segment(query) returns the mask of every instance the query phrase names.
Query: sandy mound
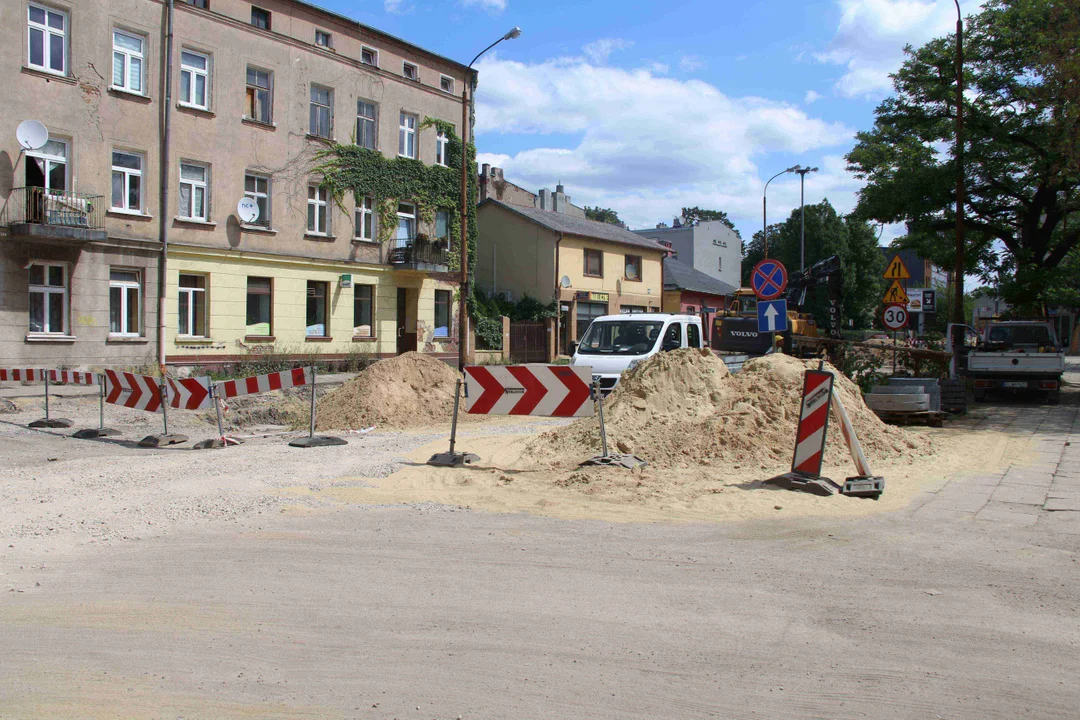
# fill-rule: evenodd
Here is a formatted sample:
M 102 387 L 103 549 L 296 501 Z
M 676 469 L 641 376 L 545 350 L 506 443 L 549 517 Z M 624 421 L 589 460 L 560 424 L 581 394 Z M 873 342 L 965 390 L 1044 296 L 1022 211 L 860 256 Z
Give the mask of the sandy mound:
M 346 429 L 360 429 L 372 426 L 402 428 L 447 423 L 452 417 L 455 387 L 459 376 L 455 370 L 445 363 L 430 356 L 414 352 L 409 352 L 397 357 L 377 362 L 361 372 L 353 379 L 318 400 L 317 424 L 319 430 Z
M 703 464 L 730 463 L 734 467 L 782 468 L 790 463 L 800 405 L 804 369 L 817 366 L 817 360 L 803 361 L 784 355 L 772 355 L 747 362 L 739 374 L 731 375 L 722 361 L 708 350 L 686 349 L 654 356 L 628 373 L 605 402 L 605 416 L 610 449 L 637 454 L 656 468 L 677 468 Z M 930 454 L 928 438 L 886 425 L 864 404 L 859 388 L 829 364 L 825 366 L 837 375 L 836 387 L 869 460 L 892 460 Z M 601 451 L 597 419 L 589 418 L 541 435 L 527 447 L 526 457 L 549 467 L 571 467 Z M 834 415 L 831 419 L 825 463 L 851 463 Z

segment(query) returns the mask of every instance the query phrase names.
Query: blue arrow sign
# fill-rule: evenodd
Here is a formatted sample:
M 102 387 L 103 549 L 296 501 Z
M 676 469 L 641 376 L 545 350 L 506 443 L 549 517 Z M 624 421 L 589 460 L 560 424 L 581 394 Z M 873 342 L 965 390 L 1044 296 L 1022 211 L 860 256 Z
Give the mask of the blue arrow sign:
M 758 317 L 758 332 L 784 332 L 788 329 L 787 306 L 787 299 L 768 301 L 759 301 L 757 305 Z

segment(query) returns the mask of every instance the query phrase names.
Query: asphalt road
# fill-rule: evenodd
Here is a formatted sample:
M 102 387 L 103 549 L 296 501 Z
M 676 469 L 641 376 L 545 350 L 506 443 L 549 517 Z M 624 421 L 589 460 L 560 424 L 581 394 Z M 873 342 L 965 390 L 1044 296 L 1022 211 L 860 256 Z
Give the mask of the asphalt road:
M 145 540 L 96 543 L 45 556 L 15 544 L 0 549 L 0 717 L 652 718 L 1076 718 L 1080 707 L 1080 426 L 1076 391 L 1058 409 L 1006 404 L 986 421 L 1031 440 L 1033 452 L 994 476 L 962 475 L 925 493 L 906 511 L 859 520 L 767 521 L 726 525 L 627 525 L 490 514 L 437 506 L 313 508 L 199 526 Z

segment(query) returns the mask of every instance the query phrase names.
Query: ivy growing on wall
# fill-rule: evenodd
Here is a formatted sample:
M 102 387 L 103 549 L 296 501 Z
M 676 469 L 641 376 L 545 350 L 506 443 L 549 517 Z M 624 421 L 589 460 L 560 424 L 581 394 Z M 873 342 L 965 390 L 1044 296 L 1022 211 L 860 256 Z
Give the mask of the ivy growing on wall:
M 378 241 L 389 242 L 397 231 L 397 202 L 416 203 L 418 220 L 427 227 L 433 226 L 436 212 L 441 210 L 449 213 L 451 246 L 448 264 L 452 272 L 460 270 L 460 232 L 461 216 L 460 173 L 463 145 L 452 124 L 441 120 L 425 117 L 418 130 L 434 127 L 447 137 L 447 167 L 436 165 L 428 166 L 415 159 L 400 157 L 388 159 L 380 152 L 360 147 L 354 144 L 333 144 L 319 156 L 320 165 L 313 171 L 322 175 L 331 194 L 345 212 L 343 201 L 348 195 L 359 198 L 370 196 L 376 199 Z M 477 240 L 476 209 L 478 188 L 474 145 L 470 144 L 465 148 L 469 170 L 467 214 L 469 271 L 471 277 L 475 269 Z

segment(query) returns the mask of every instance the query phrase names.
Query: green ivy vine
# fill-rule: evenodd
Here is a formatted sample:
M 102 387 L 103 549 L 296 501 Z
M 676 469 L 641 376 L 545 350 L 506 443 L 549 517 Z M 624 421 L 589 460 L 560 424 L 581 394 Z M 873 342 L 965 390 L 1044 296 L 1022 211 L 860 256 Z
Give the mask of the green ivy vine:
M 370 196 L 376 199 L 378 242 L 385 243 L 393 238 L 397 225 L 397 202 L 415 202 L 419 221 L 429 227 L 434 223 L 436 211 L 449 212 L 451 248 L 449 267 L 452 273 L 460 270 L 460 236 L 461 214 L 460 173 L 463 145 L 452 124 L 438 119 L 425 117 L 418 130 L 434 127 L 447 137 L 447 166 L 428 166 L 416 159 L 400 157 L 388 159 L 380 152 L 360 147 L 354 144 L 332 144 L 318 156 L 321 163 L 313 171 L 322 175 L 330 193 L 342 210 L 348 212 L 342 201 L 349 195 L 358 198 Z M 477 243 L 476 206 L 478 194 L 475 146 L 471 143 L 465 148 L 469 170 L 467 214 L 469 272 L 471 277 L 475 270 Z

